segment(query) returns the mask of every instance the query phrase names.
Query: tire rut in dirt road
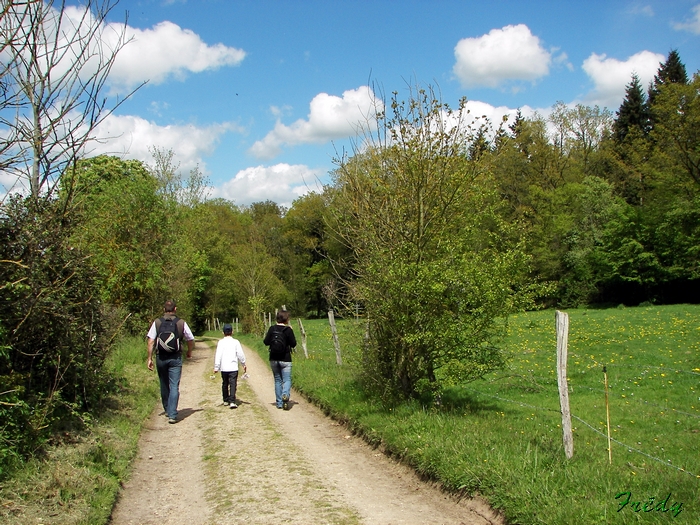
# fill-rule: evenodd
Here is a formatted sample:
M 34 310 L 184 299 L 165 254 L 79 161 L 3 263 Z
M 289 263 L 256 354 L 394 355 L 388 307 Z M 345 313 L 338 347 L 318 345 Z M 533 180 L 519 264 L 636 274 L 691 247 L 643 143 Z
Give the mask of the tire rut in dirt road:
M 202 465 L 202 430 L 204 412 L 199 406 L 203 393 L 202 373 L 209 360 L 209 348 L 203 343 L 197 343 L 191 360 L 185 360 L 181 379 L 178 424 L 169 424 L 159 403 L 145 425 L 140 438 L 137 455 L 129 481 L 125 484 L 113 513 L 111 523 L 115 525 L 207 525 L 212 523 L 205 495 L 205 480 Z M 158 381 L 155 371 L 153 381 Z
M 193 358 L 184 367 L 181 388 L 181 412 L 185 417 L 175 425 L 169 425 L 163 416 L 152 415 L 144 431 L 132 477 L 125 487 L 112 519 L 115 525 L 162 523 L 188 525 L 230 523 L 275 525 L 281 523 L 306 525 L 321 524 L 409 525 L 442 524 L 503 524 L 502 520 L 485 504 L 477 500 L 456 501 L 431 485 L 421 482 L 412 470 L 396 463 L 351 434 L 344 427 L 325 417 L 318 409 L 295 394 L 289 411 L 276 410 L 272 377 L 268 364 L 247 347 L 249 380 L 239 380 L 239 408 L 233 410 L 221 404 L 220 376 L 210 379 L 214 351 L 198 342 Z

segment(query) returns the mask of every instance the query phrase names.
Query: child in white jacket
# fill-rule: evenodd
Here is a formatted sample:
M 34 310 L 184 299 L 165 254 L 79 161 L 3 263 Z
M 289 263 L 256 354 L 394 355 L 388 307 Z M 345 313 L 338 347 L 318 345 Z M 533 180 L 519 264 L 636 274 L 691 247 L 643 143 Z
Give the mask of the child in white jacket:
M 228 404 L 231 409 L 237 408 L 236 399 L 236 392 L 239 366 L 239 362 L 243 366 L 244 374 L 247 370 L 245 354 L 239 341 L 232 337 L 232 326 L 226 323 L 223 327 L 224 337 L 218 341 L 214 366 L 214 373 L 221 372 L 222 380 L 222 393 L 224 404 Z

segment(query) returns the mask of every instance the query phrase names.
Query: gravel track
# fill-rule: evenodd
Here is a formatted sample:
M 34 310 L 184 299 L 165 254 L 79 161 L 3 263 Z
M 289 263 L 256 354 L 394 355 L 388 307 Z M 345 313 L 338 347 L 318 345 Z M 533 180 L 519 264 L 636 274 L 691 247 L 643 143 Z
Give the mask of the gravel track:
M 253 351 L 244 347 L 248 363 L 249 380 L 238 379 L 239 409 L 231 409 L 221 403 L 220 375 L 211 380 L 214 350 L 202 342 L 197 342 L 192 359 L 185 362 L 181 384 L 179 423 L 170 426 L 158 406 L 145 425 L 132 475 L 124 487 L 112 516 L 112 525 L 298 524 L 427 525 L 431 524 L 468 525 L 504 524 L 503 520 L 483 501 L 466 499 L 458 501 L 419 479 L 411 469 L 397 463 L 349 433 L 345 427 L 324 416 L 320 411 L 297 394 L 293 395 L 289 412 L 275 408 L 272 375 L 267 364 Z

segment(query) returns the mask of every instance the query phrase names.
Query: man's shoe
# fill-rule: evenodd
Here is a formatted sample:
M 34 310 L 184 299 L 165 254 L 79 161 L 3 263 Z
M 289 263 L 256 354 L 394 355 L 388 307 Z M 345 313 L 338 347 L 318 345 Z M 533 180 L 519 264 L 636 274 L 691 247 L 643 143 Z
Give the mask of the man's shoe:
M 177 419 L 175 418 L 169 418 L 168 421 L 169 424 L 173 424 L 177 423 Z
M 282 400 L 283 401 L 282 408 L 285 410 L 289 410 L 289 396 L 287 395 L 283 395 Z
M 237 405 L 233 402 L 231 402 L 230 405 L 230 409 L 236 409 L 237 407 Z

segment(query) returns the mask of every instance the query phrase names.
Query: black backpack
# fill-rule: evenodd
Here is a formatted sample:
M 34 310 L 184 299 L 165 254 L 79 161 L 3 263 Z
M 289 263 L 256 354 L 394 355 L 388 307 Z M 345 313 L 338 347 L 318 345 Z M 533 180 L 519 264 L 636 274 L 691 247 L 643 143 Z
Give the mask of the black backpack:
M 271 332 L 271 341 L 269 346 L 271 354 L 279 355 L 286 354 L 287 350 L 287 345 L 285 336 L 283 332 L 284 328 L 281 330 L 273 329 Z
M 156 329 L 157 333 L 155 343 L 157 352 L 162 352 L 165 354 L 175 354 L 181 351 L 180 340 L 182 336 L 179 329 L 179 323 L 180 319 L 175 316 L 164 316 L 156 321 Z

